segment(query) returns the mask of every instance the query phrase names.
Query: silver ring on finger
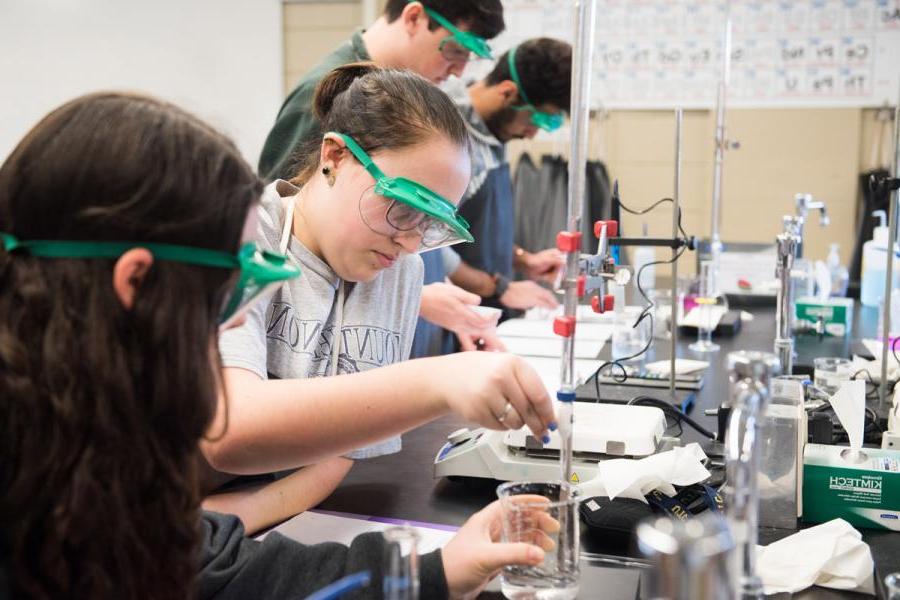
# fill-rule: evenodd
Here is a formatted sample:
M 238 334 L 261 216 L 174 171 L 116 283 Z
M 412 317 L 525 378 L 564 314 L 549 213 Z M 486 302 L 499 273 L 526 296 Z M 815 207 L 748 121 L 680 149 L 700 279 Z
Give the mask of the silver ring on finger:
M 504 424 L 505 420 L 508 418 L 509 414 L 513 407 L 511 403 L 507 401 L 501 414 L 495 417 L 499 423 Z

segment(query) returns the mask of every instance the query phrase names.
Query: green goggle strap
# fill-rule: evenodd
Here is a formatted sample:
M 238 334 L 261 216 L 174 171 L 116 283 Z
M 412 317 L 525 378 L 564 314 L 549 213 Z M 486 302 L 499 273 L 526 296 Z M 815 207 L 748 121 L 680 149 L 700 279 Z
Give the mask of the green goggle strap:
M 376 181 L 376 193 L 396 199 L 440 221 L 451 228 L 464 239 L 470 242 L 475 240 L 468 230 L 469 224 L 457 211 L 456 207 L 450 202 L 426 186 L 404 177 L 389 177 L 376 165 L 372 159 L 353 138 L 345 134 L 330 131 L 342 139 L 350 152 Z
M 342 133 L 332 132 L 340 137 L 345 143 L 347 147 L 356 159 L 377 182 L 379 182 L 388 178 L 380 168 L 376 165 L 372 159 L 352 137 Z
M 538 110 L 531 102 L 528 98 L 518 74 L 515 61 L 515 57 L 517 45 L 508 51 L 508 65 L 513 82 L 517 85 L 519 96 L 526 106 L 521 108 L 526 108 L 531 110 L 533 114 L 532 121 L 536 126 L 547 131 L 554 131 L 563 125 L 563 117 L 559 114 L 551 114 Z
M 244 300 L 244 293 L 251 284 L 255 290 L 260 290 L 271 284 L 294 278 L 301 274 L 300 269 L 288 263 L 285 256 L 267 251 L 260 251 L 253 241 L 243 244 L 236 255 L 210 249 L 161 243 L 48 240 L 19 241 L 14 235 L 0 232 L 5 252 L 11 252 L 18 249 L 25 251 L 31 256 L 47 258 L 99 258 L 116 259 L 133 248 L 144 248 L 151 252 L 156 259 L 209 267 L 231 269 L 240 269 L 240 279 L 223 313 L 223 320 L 231 316 Z
M 518 74 L 515 61 L 517 46 L 515 46 L 508 51 L 508 65 L 513 82 L 517 85 L 519 95 L 522 101 L 530 107 L 534 107 L 528 98 Z
M 426 14 L 444 28 L 451 32 L 456 40 L 465 48 L 482 58 L 491 59 L 492 55 L 490 48 L 486 40 L 477 34 L 460 30 L 444 17 L 435 11 L 423 5 Z M 421 3 L 421 0 L 407 0 L 407 4 L 416 3 Z
M 232 269 L 241 269 L 244 281 L 253 280 L 263 285 L 293 278 L 300 274 L 299 269 L 288 263 L 286 256 L 259 249 L 253 241 L 243 244 L 236 255 L 204 248 L 158 243 L 49 240 L 20 241 L 10 234 L 0 233 L 4 248 L 8 252 L 21 249 L 36 257 L 53 258 L 100 258 L 117 259 L 129 250 L 136 248 L 146 248 L 156 259 L 209 267 Z
M 10 234 L 0 232 L 6 252 L 11 252 L 18 249 L 26 250 L 31 256 L 50 258 L 118 258 L 132 248 L 145 248 L 160 260 L 180 262 L 204 266 L 235 269 L 241 266 L 238 257 L 227 253 L 201 248 L 156 243 L 102 242 L 55 240 L 20 241 Z

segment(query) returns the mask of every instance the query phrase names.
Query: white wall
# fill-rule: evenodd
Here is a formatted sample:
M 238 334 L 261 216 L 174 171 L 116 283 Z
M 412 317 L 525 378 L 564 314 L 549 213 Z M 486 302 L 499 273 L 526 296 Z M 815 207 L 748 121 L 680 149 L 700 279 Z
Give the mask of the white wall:
M 265 138 L 282 101 L 282 12 L 280 0 L 0 0 L 0 162 L 9 154 L 24 134 L 47 112 L 67 100 L 84 93 L 101 89 L 123 89 L 145 92 L 176 103 L 203 118 L 233 138 L 249 162 L 255 166 Z

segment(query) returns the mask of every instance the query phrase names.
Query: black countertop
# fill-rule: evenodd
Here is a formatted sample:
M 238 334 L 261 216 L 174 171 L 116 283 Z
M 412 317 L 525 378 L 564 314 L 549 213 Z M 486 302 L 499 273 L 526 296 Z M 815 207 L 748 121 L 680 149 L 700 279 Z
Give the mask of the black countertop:
M 400 453 L 358 462 L 340 486 L 319 508 L 330 510 L 453 525 L 460 525 L 472 514 L 496 498 L 494 491 L 498 482 L 487 480 L 456 482 L 432 479 L 432 461 L 449 433 L 467 424 L 455 417 L 448 416 L 403 435 L 403 449 Z M 715 338 L 722 350 L 710 355 L 697 355 L 687 348 L 692 339 L 678 339 L 678 356 L 711 361 L 703 389 L 697 393 L 696 402 L 689 414 L 706 428 L 715 431 L 717 426 L 715 417 L 704 415 L 704 409 L 717 407 L 728 394 L 728 377 L 723 364 L 727 353 L 734 350 L 772 350 L 775 327 L 775 317 L 773 308 L 753 308 L 754 321 L 744 323 L 741 333 L 734 337 Z M 862 529 L 863 538 L 872 548 L 878 580 L 888 573 L 900 570 L 900 534 Z M 815 356 L 849 356 L 851 342 L 849 338 L 822 338 L 802 335 L 796 338 L 797 365 L 811 364 Z M 596 582 L 603 580 L 604 589 L 631 590 L 627 581 L 633 581 L 633 571 L 613 568 L 599 559 L 586 561 L 583 577 Z M 863 308 L 857 311 L 852 337 L 874 337 L 878 318 L 876 309 Z M 585 555 L 635 555 L 629 550 L 609 547 L 585 533 L 582 545 Z M 800 598 L 854 597 L 859 595 L 815 588 L 794 596 Z M 760 544 L 768 544 L 794 532 L 760 527 Z M 668 357 L 669 341 L 656 341 L 647 360 L 659 360 Z M 700 441 L 699 436 L 685 426 L 685 441 Z M 622 591 L 602 597 L 628 597 L 631 592 Z M 583 589 L 598 589 L 593 583 Z M 600 357 L 609 352 L 607 344 Z M 599 597 L 583 594 L 579 597 Z

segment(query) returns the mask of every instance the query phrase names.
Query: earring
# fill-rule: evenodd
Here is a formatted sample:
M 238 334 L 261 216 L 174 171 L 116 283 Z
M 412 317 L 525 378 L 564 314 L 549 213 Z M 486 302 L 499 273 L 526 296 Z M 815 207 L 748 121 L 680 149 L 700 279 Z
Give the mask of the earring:
M 322 168 L 322 174 L 326 177 L 329 187 L 333 186 L 335 182 L 335 178 L 330 167 L 327 166 Z

